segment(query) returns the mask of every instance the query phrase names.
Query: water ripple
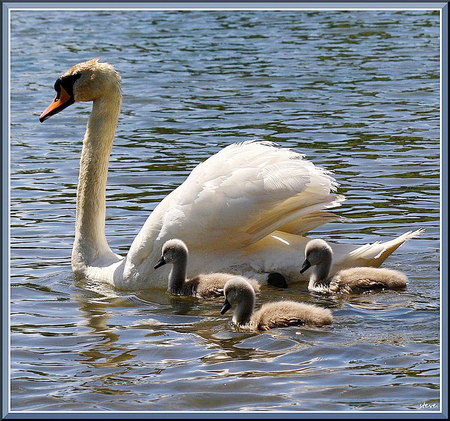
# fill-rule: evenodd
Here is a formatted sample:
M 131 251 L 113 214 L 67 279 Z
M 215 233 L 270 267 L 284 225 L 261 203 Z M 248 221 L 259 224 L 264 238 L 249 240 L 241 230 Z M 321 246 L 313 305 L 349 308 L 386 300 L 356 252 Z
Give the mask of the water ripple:
M 439 13 L 425 10 L 405 11 L 66 11 L 64 32 L 59 11 L 12 11 L 11 52 L 11 406 L 15 411 L 310 411 L 418 411 L 423 403 L 437 409 L 440 405 L 440 122 Z M 149 213 L 164 196 L 183 181 L 191 169 L 227 144 L 250 139 L 264 139 L 297 149 L 316 164 L 332 171 L 347 199 L 337 212 L 347 219 L 317 228 L 310 236 L 360 244 L 393 237 L 413 228 L 426 227 L 425 235 L 405 244 L 389 260 L 388 265 L 405 271 L 410 280 L 407 291 L 334 298 L 309 295 L 304 284 L 284 290 L 264 288 L 257 304 L 272 299 L 297 299 L 325 306 L 333 311 L 335 322 L 328 328 L 285 328 L 262 333 L 242 332 L 230 325 L 230 317 L 220 315 L 221 299 L 200 301 L 151 290 L 123 293 L 103 284 L 73 281 L 69 262 L 73 238 L 78 163 L 84 129 L 90 107 L 77 103 L 51 123 L 40 125 L 36 119 L 51 99 L 54 79 L 70 65 L 97 56 L 116 65 L 123 77 L 124 105 L 111 158 L 107 195 L 107 235 L 113 248 L 124 254 Z

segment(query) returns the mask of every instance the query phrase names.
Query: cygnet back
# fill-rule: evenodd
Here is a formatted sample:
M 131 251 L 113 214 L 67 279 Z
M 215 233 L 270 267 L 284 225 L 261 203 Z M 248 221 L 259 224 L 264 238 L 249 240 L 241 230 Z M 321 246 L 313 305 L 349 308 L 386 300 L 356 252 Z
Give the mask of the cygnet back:
M 380 290 L 384 289 L 401 290 L 406 288 L 407 284 L 407 276 L 400 271 L 386 268 L 359 267 L 342 270 L 334 276 L 332 282 L 338 284 L 352 292 L 361 292 L 369 290 Z
M 315 325 L 320 326 L 332 324 L 332 315 L 330 310 L 315 305 L 285 300 L 263 304 L 261 308 L 254 313 L 251 319 L 251 323 L 259 330 L 266 330 L 277 327 L 283 327 L 291 325 Z

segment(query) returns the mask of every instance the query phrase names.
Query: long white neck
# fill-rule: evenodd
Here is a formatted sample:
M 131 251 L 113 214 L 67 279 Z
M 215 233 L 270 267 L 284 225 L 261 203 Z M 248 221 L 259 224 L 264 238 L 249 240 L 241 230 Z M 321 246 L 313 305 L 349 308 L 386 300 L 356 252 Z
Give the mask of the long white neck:
M 106 200 L 106 187 L 109 159 L 119 115 L 122 97 L 120 89 L 108 91 L 108 94 L 94 101 L 91 115 L 89 119 L 82 149 L 77 197 L 75 240 L 72 255 L 72 265 L 75 272 L 82 271 L 94 261 L 98 259 L 103 259 L 111 261 L 111 259 L 117 260 L 117 256 L 112 252 L 107 242 L 105 234 Z

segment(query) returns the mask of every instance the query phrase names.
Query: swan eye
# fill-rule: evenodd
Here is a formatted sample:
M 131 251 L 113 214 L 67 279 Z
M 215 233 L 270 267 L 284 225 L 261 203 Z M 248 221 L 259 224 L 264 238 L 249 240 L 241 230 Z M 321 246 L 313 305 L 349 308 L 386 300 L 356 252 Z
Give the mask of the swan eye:
M 72 75 L 62 76 L 56 80 L 55 85 L 54 83 L 54 88 L 57 93 L 56 98 L 55 96 L 55 100 L 56 102 L 59 98 L 62 86 L 66 92 L 71 96 L 73 96 L 73 88 L 75 81 L 79 79 L 81 77 L 81 73 L 77 73 Z

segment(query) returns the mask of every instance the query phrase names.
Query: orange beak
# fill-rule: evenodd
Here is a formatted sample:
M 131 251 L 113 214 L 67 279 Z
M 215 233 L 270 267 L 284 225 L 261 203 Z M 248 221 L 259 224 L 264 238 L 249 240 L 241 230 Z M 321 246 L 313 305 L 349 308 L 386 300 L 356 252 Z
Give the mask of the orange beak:
M 39 121 L 42 122 L 51 117 L 75 102 L 72 96 L 71 97 L 61 85 L 60 90 L 56 95 L 53 101 L 40 116 Z

